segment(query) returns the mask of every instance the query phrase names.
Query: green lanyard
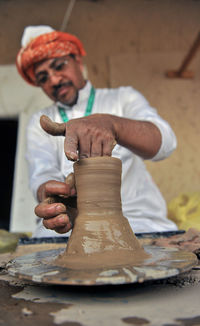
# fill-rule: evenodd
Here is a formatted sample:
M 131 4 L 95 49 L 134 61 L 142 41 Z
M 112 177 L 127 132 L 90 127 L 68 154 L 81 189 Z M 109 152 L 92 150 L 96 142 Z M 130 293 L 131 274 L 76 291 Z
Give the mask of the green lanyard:
M 94 101 L 95 95 L 95 90 L 93 86 L 91 88 L 90 94 L 84 116 L 87 116 L 91 114 Z M 63 108 L 58 106 L 58 109 L 60 114 L 63 121 L 64 122 L 68 122 L 69 120 L 66 112 Z

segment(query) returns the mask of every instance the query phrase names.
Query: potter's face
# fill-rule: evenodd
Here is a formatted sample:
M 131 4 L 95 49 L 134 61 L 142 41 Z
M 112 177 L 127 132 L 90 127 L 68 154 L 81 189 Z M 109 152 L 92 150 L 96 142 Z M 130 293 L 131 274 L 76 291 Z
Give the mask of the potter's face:
M 68 56 L 56 58 L 49 59 L 36 64 L 34 69 L 37 85 L 41 87 L 46 94 L 54 101 L 58 101 L 71 106 L 75 104 L 77 100 L 78 96 L 78 91 L 85 85 L 85 81 L 82 74 L 83 68 L 82 62 L 79 56 L 72 57 Z

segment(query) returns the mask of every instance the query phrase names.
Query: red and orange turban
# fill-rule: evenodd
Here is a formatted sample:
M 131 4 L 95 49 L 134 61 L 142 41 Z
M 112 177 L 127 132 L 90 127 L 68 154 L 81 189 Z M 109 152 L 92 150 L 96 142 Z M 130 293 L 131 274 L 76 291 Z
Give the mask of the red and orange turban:
M 32 40 L 24 47 L 21 48 L 17 55 L 16 61 L 16 65 L 19 73 L 26 81 L 32 85 L 36 86 L 35 80 L 34 69 L 34 64 L 46 59 L 48 59 L 65 56 L 71 54 L 79 55 L 83 56 L 87 54 L 86 53 L 80 40 L 75 36 L 64 32 L 56 31 L 51 31 L 53 32 L 43 34 L 36 37 Z

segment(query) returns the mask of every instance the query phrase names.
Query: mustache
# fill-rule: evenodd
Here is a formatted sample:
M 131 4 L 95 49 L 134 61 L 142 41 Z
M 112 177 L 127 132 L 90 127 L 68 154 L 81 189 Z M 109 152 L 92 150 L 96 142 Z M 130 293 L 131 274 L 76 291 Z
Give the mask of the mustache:
M 66 87 L 70 86 L 74 86 L 73 85 L 72 81 L 70 81 L 63 83 L 59 83 L 58 85 L 54 85 L 53 88 L 52 96 L 53 95 L 55 97 L 57 97 L 58 92 L 60 88 L 64 86 L 65 87 L 66 85 Z

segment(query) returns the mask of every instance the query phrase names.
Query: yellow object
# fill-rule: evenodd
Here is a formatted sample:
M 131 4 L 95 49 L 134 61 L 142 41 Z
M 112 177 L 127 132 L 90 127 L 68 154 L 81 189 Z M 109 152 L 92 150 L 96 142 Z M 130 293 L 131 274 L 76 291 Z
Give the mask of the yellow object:
M 179 229 L 186 230 L 186 231 L 190 228 L 194 228 L 200 230 L 200 192 L 195 192 L 193 193 L 183 193 L 171 200 L 169 204 L 168 205 L 168 218 L 175 222 L 177 225 Z
M 2 253 L 15 251 L 16 248 L 18 243 L 19 238 L 23 237 L 27 237 L 29 236 L 28 233 L 11 233 L 3 229 L 0 229 L 0 254 Z

